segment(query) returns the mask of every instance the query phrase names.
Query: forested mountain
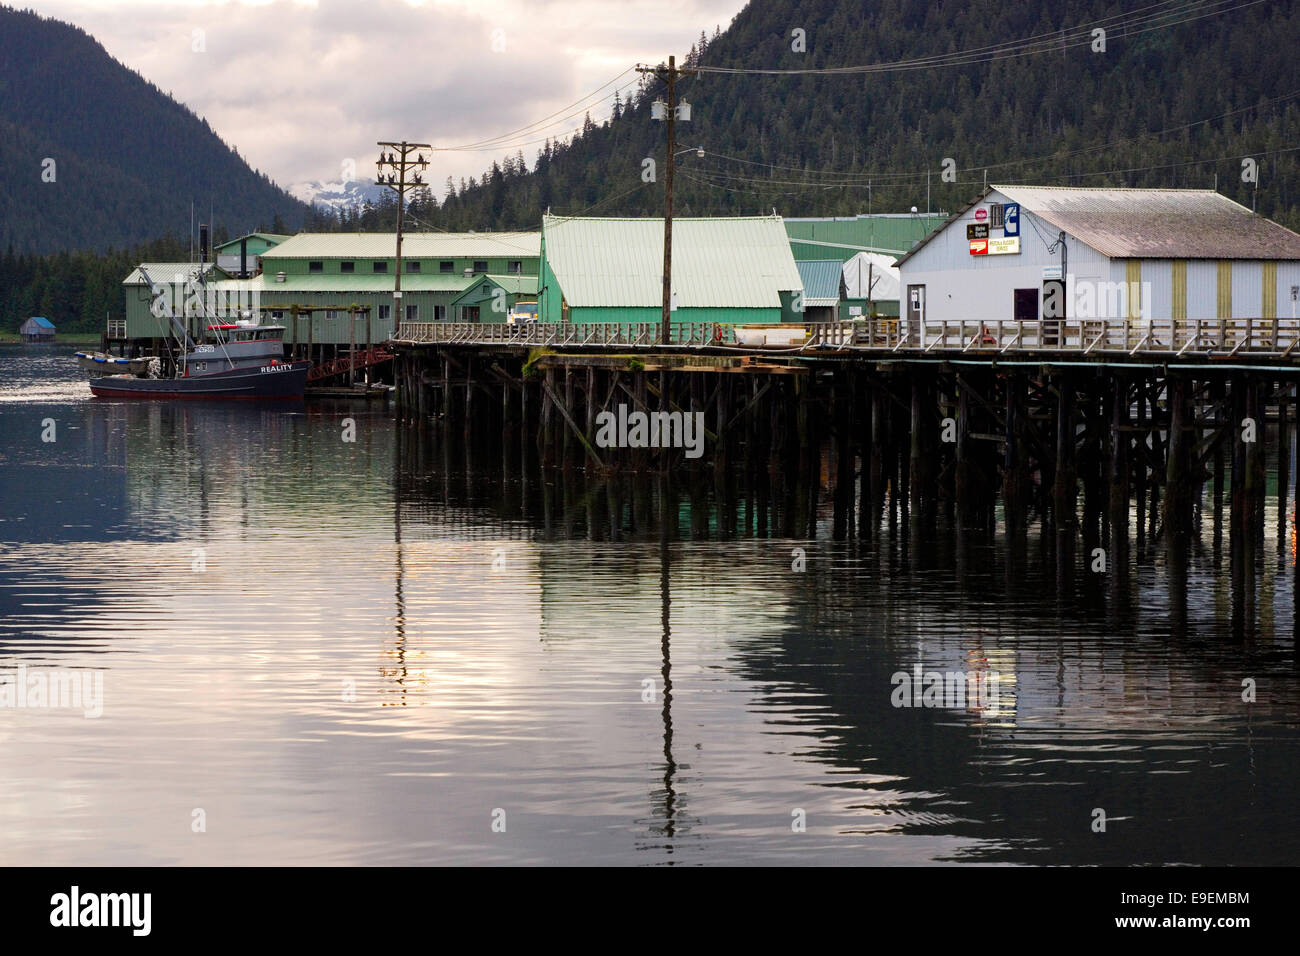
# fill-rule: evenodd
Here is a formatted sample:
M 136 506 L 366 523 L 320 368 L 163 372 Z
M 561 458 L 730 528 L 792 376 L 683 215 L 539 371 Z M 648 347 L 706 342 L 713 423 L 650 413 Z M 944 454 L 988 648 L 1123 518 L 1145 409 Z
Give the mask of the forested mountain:
M 846 75 L 702 74 L 679 84 L 694 116 L 677 130 L 680 146 L 704 146 L 706 157 L 681 156 L 677 193 L 677 215 L 778 212 L 795 217 L 925 208 L 928 170 L 932 208 L 956 209 L 988 181 L 1099 186 L 1214 187 L 1262 213 L 1295 228 L 1300 227 L 1300 86 L 1295 62 L 1300 43 L 1300 1 L 1288 0 L 1122 4 L 1116 0 L 1015 0 L 764 0 L 750 3 L 719 35 L 701 38 L 689 59 L 705 67 L 763 69 L 828 68 L 985 51 L 966 65 Z M 662 184 L 641 184 L 641 159 L 664 156 L 664 124 L 650 121 L 649 102 L 662 94 L 657 82 L 635 96 L 612 122 L 593 124 L 570 141 L 546 142 L 528 172 L 519 158 L 492 167 L 445 202 L 435 218 L 442 229 L 535 228 L 547 206 L 559 213 L 662 215 Z M 994 46 L 1034 35 L 1053 42 L 1053 52 L 987 58 Z M 1258 161 L 1259 195 L 1241 179 L 1244 157 Z M 940 181 L 944 158 L 955 160 L 957 183 Z M 795 28 L 805 31 L 806 53 L 793 52 Z M 1104 53 L 1090 30 L 1097 23 L 1106 31 Z
M 118 248 L 188 231 L 192 201 L 206 219 L 211 204 L 218 227 L 235 234 L 270 225 L 278 215 L 289 228 L 302 225 L 308 209 L 250 166 L 212 131 L 207 122 L 114 59 L 93 38 L 75 26 L 0 5 L 0 251 L 33 252 Z

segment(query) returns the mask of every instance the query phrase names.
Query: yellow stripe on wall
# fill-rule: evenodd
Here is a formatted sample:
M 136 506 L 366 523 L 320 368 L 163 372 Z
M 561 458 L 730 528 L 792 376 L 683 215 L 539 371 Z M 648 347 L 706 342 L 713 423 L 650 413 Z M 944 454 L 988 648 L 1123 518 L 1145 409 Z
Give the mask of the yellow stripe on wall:
M 1227 260 L 1218 261 L 1217 295 L 1217 317 L 1221 319 L 1228 319 L 1232 317 L 1232 262 Z
M 1129 320 L 1135 320 L 1140 317 L 1141 313 L 1140 291 L 1141 287 L 1141 261 L 1137 259 L 1129 259 L 1126 263 L 1126 282 L 1127 286 L 1126 293 L 1128 316 Z
M 1267 261 L 1262 264 L 1262 318 L 1276 318 L 1277 298 L 1277 263 L 1273 261 Z
M 1171 319 L 1187 319 L 1187 260 L 1173 260 L 1171 270 L 1172 284 Z

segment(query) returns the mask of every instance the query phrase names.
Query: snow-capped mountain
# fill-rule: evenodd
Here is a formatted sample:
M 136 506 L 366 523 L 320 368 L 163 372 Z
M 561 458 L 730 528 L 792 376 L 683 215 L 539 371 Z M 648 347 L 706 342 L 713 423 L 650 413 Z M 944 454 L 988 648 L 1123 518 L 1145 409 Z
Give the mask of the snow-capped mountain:
M 291 186 L 288 191 L 296 198 L 309 204 L 336 210 L 351 206 L 359 206 L 368 200 L 373 204 L 377 204 L 388 189 L 368 179 L 357 179 L 346 182 L 335 182 L 325 183 L 317 181 L 305 182 Z

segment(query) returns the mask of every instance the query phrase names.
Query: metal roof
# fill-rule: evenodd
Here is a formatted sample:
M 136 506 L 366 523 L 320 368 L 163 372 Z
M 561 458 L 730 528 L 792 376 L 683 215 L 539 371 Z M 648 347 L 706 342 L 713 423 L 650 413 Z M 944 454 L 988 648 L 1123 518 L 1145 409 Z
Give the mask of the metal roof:
M 281 243 L 292 237 L 287 235 L 259 232 L 251 232 L 214 246 L 215 249 L 220 250 L 231 247 L 237 247 L 241 240 L 247 239 L 258 238 L 265 240 L 274 245 Z
M 526 258 L 539 256 L 540 235 L 536 232 L 456 233 L 415 233 L 403 232 L 403 258 Z M 395 258 L 396 233 L 300 233 L 280 243 L 263 254 L 264 261 L 287 258 Z
M 944 222 L 948 213 L 893 213 L 889 214 L 863 214 L 852 217 L 814 218 L 784 218 L 784 225 L 796 257 L 800 259 L 819 259 L 833 256 L 846 261 L 858 252 L 867 251 L 900 255 Z
M 779 308 L 781 292 L 801 291 L 803 286 L 780 216 L 741 218 L 673 219 L 673 288 L 679 307 Z M 651 307 L 663 303 L 663 220 L 659 218 L 572 218 L 545 216 L 542 223 L 547 261 L 570 307 Z
M 803 282 L 804 295 L 803 302 L 805 306 L 819 307 L 836 305 L 839 301 L 842 276 L 842 262 L 837 260 L 796 260 L 796 266 Z
M 1211 259 L 1300 259 L 1300 236 L 1212 190 L 1069 188 L 1009 185 L 992 187 L 1009 199 L 1111 258 Z
M 197 275 L 200 268 L 199 263 L 143 263 L 131 272 L 123 281 L 123 285 L 146 285 L 140 269 L 146 270 L 154 282 L 179 283 L 187 282 Z M 214 263 L 209 262 L 203 268 L 209 272 L 216 268 Z
M 53 330 L 55 327 L 49 319 L 43 316 L 33 316 L 28 320 L 35 323 L 41 327 Z
M 471 297 L 476 291 L 479 286 L 495 285 L 503 290 L 507 295 L 536 296 L 539 289 L 539 276 L 502 275 L 481 274 L 474 277 L 474 281 L 450 303 L 454 306 Z

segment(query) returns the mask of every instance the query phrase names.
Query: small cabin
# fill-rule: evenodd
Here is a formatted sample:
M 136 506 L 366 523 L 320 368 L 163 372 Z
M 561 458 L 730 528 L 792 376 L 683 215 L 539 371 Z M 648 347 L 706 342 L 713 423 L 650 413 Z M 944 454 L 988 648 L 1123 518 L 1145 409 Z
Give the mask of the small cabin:
M 19 333 L 24 342 L 51 342 L 55 340 L 56 332 L 55 326 L 46 317 L 36 316 L 28 318 L 19 328 Z

